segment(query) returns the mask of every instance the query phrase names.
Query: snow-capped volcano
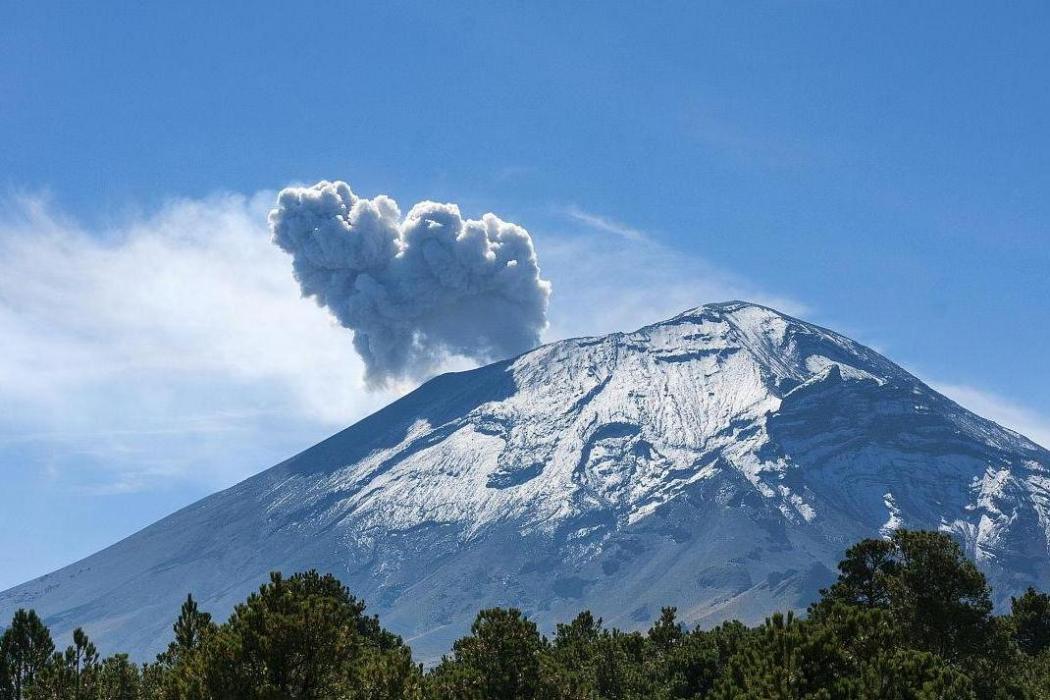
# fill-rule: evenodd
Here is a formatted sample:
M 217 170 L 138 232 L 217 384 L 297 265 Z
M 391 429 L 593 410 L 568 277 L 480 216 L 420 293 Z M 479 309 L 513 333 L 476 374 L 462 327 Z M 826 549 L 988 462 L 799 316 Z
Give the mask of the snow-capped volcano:
M 0 594 L 0 620 L 19 607 L 34 607 L 60 634 L 80 624 L 106 648 L 144 656 L 164 645 L 180 600 L 190 591 L 220 618 L 273 570 L 316 568 L 336 573 L 391 628 L 403 634 L 423 658 L 434 658 L 467 629 L 477 609 L 495 604 L 519 606 L 545 627 L 586 607 L 621 628 L 648 623 L 663 605 L 676 605 L 686 621 L 710 623 L 735 616 L 753 622 L 775 609 L 803 607 L 828 581 L 846 545 L 900 526 L 953 531 L 990 576 L 1000 599 L 1029 584 L 1050 587 L 1050 453 L 1027 439 L 963 409 L 874 351 L 837 334 L 754 304 L 731 302 L 700 307 L 635 332 L 561 341 L 477 370 L 444 375 L 328 440 L 224 492 L 211 496 L 74 565 Z

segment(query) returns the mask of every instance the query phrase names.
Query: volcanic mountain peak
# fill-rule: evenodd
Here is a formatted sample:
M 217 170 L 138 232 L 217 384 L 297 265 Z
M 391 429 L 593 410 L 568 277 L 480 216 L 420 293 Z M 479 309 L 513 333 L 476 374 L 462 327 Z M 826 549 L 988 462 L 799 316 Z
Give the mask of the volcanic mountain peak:
M 793 465 L 771 447 L 766 421 L 779 410 L 785 396 L 849 380 L 906 386 L 919 400 L 933 392 L 883 357 L 837 334 L 754 304 L 731 302 L 700 307 L 634 332 L 556 342 L 479 372 L 503 372 L 507 395 L 478 397 L 472 410 L 441 423 L 420 419 L 405 427 L 403 440 L 333 472 L 314 485 L 315 494 L 347 493 L 337 505 L 341 518 L 367 512 L 367 526 L 409 528 L 435 523 L 458 524 L 470 537 L 489 524 L 512 520 L 525 530 L 553 531 L 592 512 L 621 523 L 634 523 L 698 482 L 727 469 L 739 472 L 789 520 L 810 520 L 817 514 L 805 495 L 785 484 L 783 474 Z

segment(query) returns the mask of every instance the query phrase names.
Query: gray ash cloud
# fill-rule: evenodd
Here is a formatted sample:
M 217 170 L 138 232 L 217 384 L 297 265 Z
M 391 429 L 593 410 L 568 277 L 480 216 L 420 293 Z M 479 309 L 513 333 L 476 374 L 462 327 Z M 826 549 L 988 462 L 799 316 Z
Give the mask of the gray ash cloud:
M 390 380 L 424 378 L 445 358 L 453 354 L 484 362 L 518 354 L 537 345 L 545 327 L 550 283 L 542 279 L 532 238 L 525 229 L 487 213 L 478 220 L 464 219 L 456 205 L 425 201 L 414 205 L 404 217 L 394 199 L 381 195 L 369 200 L 355 195 L 345 182 L 321 182 L 311 187 L 295 187 L 282 190 L 269 217 L 273 243 L 292 255 L 293 269 L 303 294 L 329 310 L 341 324 L 354 332 L 354 345 L 366 363 L 366 378 L 371 386 L 382 386 Z

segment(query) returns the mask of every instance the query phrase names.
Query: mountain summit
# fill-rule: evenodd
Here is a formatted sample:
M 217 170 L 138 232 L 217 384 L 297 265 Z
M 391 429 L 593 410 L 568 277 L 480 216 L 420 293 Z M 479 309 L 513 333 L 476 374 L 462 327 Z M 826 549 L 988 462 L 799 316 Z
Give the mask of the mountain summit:
M 685 621 L 711 624 L 731 616 L 754 622 L 775 609 L 803 607 L 828 582 L 846 545 L 902 527 L 946 530 L 957 536 L 1004 597 L 1030 584 L 1050 588 L 1050 452 L 1019 435 L 965 410 L 882 356 L 841 335 L 755 304 L 730 302 L 700 307 L 634 332 L 560 341 L 476 370 L 441 376 L 334 437 L 223 492 L 211 496 L 78 563 L 0 594 L 0 620 L 19 607 L 35 607 L 59 634 L 81 625 L 108 650 L 126 650 L 143 658 L 166 643 L 173 615 L 188 591 L 221 618 L 272 571 L 314 568 L 335 573 L 424 658 L 434 658 L 467 629 L 477 609 L 495 604 L 520 607 L 543 626 L 587 608 L 622 628 L 649 623 L 663 605 L 675 605 Z

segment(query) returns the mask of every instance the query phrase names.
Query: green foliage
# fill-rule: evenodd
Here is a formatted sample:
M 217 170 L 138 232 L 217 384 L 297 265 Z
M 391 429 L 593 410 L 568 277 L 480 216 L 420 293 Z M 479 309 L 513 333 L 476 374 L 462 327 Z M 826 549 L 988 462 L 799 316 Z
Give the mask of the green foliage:
M 194 624 L 176 624 L 176 632 L 184 631 L 171 674 L 171 692 L 176 698 L 235 700 L 353 698 L 402 697 L 391 693 L 409 692 L 419 671 L 397 637 L 382 629 L 376 618 L 364 615 L 365 606 L 332 576 L 310 571 L 286 579 L 274 572 L 270 581 L 236 608 L 227 623 L 216 628 L 200 625 L 198 634 L 189 633 Z M 199 615 L 187 600 L 183 617 Z
M 535 624 L 522 615 L 520 611 L 495 608 L 480 611 L 472 627 L 470 635 L 459 640 L 454 644 L 452 656 L 445 659 L 435 672 L 435 682 L 431 684 L 431 692 L 435 698 L 477 698 L 481 700 L 534 700 L 539 694 L 541 654 L 546 650 L 547 642 L 540 636 Z
M 1014 636 L 1017 643 L 1023 652 L 1030 655 L 1039 655 L 1050 647 L 1050 598 L 1047 594 L 1038 592 L 1030 586 L 1020 598 L 1011 598 L 1011 617 L 1014 628 Z
M 544 683 L 543 696 L 582 700 L 598 697 L 596 689 L 598 673 L 597 662 L 597 644 L 602 635 L 602 621 L 593 617 L 589 611 L 583 611 L 569 624 L 558 624 L 554 638 L 543 658 L 541 673 Z
M 830 589 L 822 592 L 824 602 L 839 602 L 849 605 L 856 605 L 871 608 L 884 608 L 890 606 L 890 579 L 897 573 L 896 548 L 893 542 L 889 540 L 866 539 L 847 549 L 844 559 L 838 565 L 840 573 L 838 580 Z
M 901 630 L 905 642 L 913 648 L 933 653 L 955 662 L 981 654 L 988 638 L 992 607 L 989 588 L 983 575 L 963 554 L 957 543 L 947 533 L 899 530 L 888 540 L 865 540 L 850 548 L 839 566 L 840 576 L 810 613 L 818 620 L 828 606 L 837 604 L 888 610 Z
M 141 687 L 141 675 L 137 666 L 130 662 L 126 654 L 119 654 L 106 658 L 97 669 L 96 688 L 96 698 L 104 698 L 108 700 L 136 700 L 140 697 Z
M 173 627 L 174 640 L 169 647 L 168 653 L 173 661 L 178 659 L 182 655 L 190 653 L 199 647 L 203 639 L 211 634 L 216 630 L 216 626 L 212 621 L 209 613 L 199 611 L 198 606 L 192 595 L 188 595 L 180 610 L 180 614 Z
M 1012 601 L 1011 615 L 994 617 L 986 580 L 947 534 L 900 530 L 887 540 L 863 540 L 849 549 L 839 567 L 839 578 L 803 618 L 778 613 L 753 629 L 734 621 L 707 630 L 685 628 L 674 608 L 664 608 L 646 633 L 610 629 L 588 611 L 557 627 L 549 641 L 520 610 L 495 608 L 480 611 L 471 629 L 436 667 L 425 674 L 400 639 L 386 630 L 336 578 L 311 571 L 285 578 L 276 573 L 219 625 L 188 596 L 173 627 L 173 642 L 154 662 L 138 667 L 121 654 L 102 659 L 82 629 L 75 630 L 71 646 L 57 654 L 47 629 L 33 611 L 19 611 L 0 639 L 0 700 L 840 700 L 998 700 L 1050 698 L 1050 596 L 1031 589 Z
M 687 633 L 675 619 L 675 608 L 664 608 L 660 619 L 649 631 L 648 636 L 654 649 L 649 666 L 652 690 L 667 698 L 693 698 L 706 697 L 718 677 L 722 672 L 728 658 L 721 653 L 717 632 L 710 633 L 697 630 Z
M 20 609 L 15 614 L 10 625 L 0 637 L 0 700 L 21 700 L 32 685 L 36 677 L 48 664 L 55 647 L 49 632 L 35 612 Z
M 66 649 L 64 653 L 56 653 L 40 671 L 25 696 L 35 699 L 48 698 L 79 700 L 96 697 L 97 670 L 100 658 L 95 647 L 81 628 L 77 628 L 73 634 L 73 644 Z
M 944 533 L 898 530 L 892 538 L 899 561 L 896 573 L 890 577 L 891 608 L 913 647 L 935 653 L 949 660 L 961 660 L 980 653 L 987 636 L 992 606 L 989 588 L 983 575 L 970 560 L 966 559 L 956 541 Z
M 1029 690 L 1032 698 L 1050 698 L 1050 650 L 1041 652 L 1041 653 L 1030 659 L 1029 663 L 1024 666 L 1023 681 Z
M 863 603 L 852 605 L 837 602 L 825 609 L 821 620 L 800 620 L 789 616 L 773 615 L 754 638 L 731 659 L 728 671 L 720 677 L 712 697 L 721 700 L 758 697 L 782 700 L 853 698 L 860 700 L 915 700 L 939 698 L 966 699 L 975 697 L 971 679 L 936 655 L 900 646 L 897 625 L 887 612 Z
M 848 697 L 846 691 L 849 685 L 855 682 L 852 676 L 856 669 L 850 664 L 850 658 L 831 628 L 797 619 L 790 613 L 786 616 L 777 613 L 760 628 L 750 644 L 731 659 L 712 696 L 716 700 L 759 697 L 780 700 L 828 697 Z

